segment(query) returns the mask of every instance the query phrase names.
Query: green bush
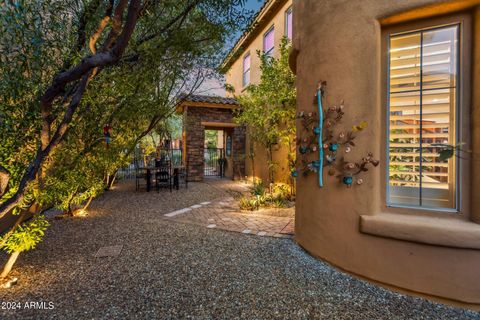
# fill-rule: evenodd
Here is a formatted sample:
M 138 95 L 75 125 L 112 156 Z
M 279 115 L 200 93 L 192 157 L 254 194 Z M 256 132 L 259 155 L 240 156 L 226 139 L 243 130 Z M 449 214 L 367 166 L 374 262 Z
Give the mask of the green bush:
M 260 183 L 254 185 L 251 191 L 251 195 L 240 198 L 239 203 L 239 207 L 243 210 L 255 211 L 262 207 L 278 208 L 282 208 L 286 207 L 289 201 L 294 201 L 293 196 L 291 191 L 291 187 L 287 184 L 281 183 L 272 184 L 268 190 Z

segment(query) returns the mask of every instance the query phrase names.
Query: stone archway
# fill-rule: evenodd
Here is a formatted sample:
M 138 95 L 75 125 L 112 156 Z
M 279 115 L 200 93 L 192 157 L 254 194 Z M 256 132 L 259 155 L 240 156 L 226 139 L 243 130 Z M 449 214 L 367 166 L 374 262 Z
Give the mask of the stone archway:
M 203 181 L 205 174 L 205 157 L 204 153 L 205 147 L 205 130 L 222 130 L 224 133 L 223 153 L 225 161 L 225 166 L 224 177 L 234 179 L 242 179 L 245 175 L 245 128 L 234 123 L 233 118 L 233 110 L 239 107 L 236 100 L 232 98 L 215 97 L 199 95 L 191 95 L 186 97 L 182 98 L 177 107 L 177 112 L 183 115 L 183 149 L 184 159 L 187 165 L 188 177 L 189 181 Z

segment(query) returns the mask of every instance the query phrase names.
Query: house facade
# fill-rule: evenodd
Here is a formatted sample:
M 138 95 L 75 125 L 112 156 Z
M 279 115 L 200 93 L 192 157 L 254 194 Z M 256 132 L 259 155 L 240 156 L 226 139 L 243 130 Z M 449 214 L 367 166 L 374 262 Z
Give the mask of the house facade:
M 226 83 L 234 88 L 234 92 L 226 92 L 230 96 L 241 95 L 250 84 L 259 83 L 261 74 L 260 66 L 261 62 L 257 54 L 257 51 L 264 52 L 274 57 L 279 58 L 279 49 L 283 36 L 292 39 L 294 31 L 293 25 L 294 15 L 292 4 L 292 0 L 266 0 L 256 16 L 250 28 L 239 39 L 225 60 L 222 67 L 225 72 Z M 249 138 L 247 127 L 246 148 L 245 171 L 246 176 L 250 177 L 254 174 L 265 182 L 269 180 L 267 160 L 267 152 L 263 147 L 254 145 Z M 275 176 L 275 181 L 287 181 L 290 176 L 290 172 L 287 158 L 288 148 L 279 144 L 273 149 L 273 161 L 278 165 Z M 250 160 L 252 154 L 254 154 L 254 165 Z
M 395 290 L 476 309 L 480 309 L 480 196 L 480 59 L 480 0 L 439 1 L 435 0 L 371 1 L 293 0 L 294 19 L 293 48 L 290 61 L 297 75 L 298 111 L 315 112 L 316 106 L 312 101 L 320 81 L 327 81 L 324 99 L 326 106 L 332 106 L 344 100 L 344 115 L 342 122 L 347 126 L 364 121 L 369 124 L 357 137 L 351 152 L 342 156 L 352 162 L 370 152 L 379 160 L 379 167 L 370 170 L 362 184 L 347 189 L 336 177 L 324 174 L 324 186 L 319 188 L 318 181 L 313 175 L 297 178 L 296 225 L 296 241 L 309 252 L 350 273 Z

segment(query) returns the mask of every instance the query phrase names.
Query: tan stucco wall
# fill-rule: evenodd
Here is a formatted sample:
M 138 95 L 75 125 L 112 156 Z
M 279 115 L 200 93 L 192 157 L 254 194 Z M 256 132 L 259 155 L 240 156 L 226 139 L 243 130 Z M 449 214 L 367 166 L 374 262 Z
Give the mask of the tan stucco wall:
M 260 68 L 261 61 L 257 55 L 257 50 L 263 50 L 263 36 L 273 25 L 275 29 L 274 42 L 275 43 L 274 56 L 279 57 L 279 51 L 278 49 L 280 45 L 282 37 L 286 35 L 285 24 L 285 13 L 292 5 L 292 0 L 288 0 L 274 13 L 269 16 L 269 22 L 258 28 L 255 32 L 256 37 L 243 47 L 245 48 L 238 58 L 233 63 L 225 75 L 226 82 L 235 88 L 235 94 L 238 95 L 242 93 L 243 88 L 242 84 L 243 68 L 243 57 L 250 53 L 251 58 L 251 70 L 250 75 L 251 83 L 258 83 L 261 75 Z M 295 20 L 295 14 L 293 19 Z
M 315 111 L 312 101 L 319 79 L 328 82 L 325 100 L 329 106 L 344 98 L 346 114 L 342 122 L 347 126 L 365 120 L 370 125 L 356 140 L 357 146 L 350 155 L 361 157 L 371 150 L 381 161 L 380 167 L 369 172 L 362 186 L 348 189 L 338 184 L 336 179 L 325 174 L 325 187 L 320 189 L 314 176 L 297 178 L 296 227 L 296 241 L 309 252 L 349 272 L 386 285 L 452 302 L 456 301 L 473 308 L 480 309 L 480 250 L 461 248 L 461 225 L 466 224 L 475 235 L 469 240 L 478 239 L 480 227 L 470 221 L 480 210 L 478 195 L 479 189 L 463 190 L 468 196 L 468 212 L 447 215 L 437 212 L 422 212 L 405 209 L 392 212 L 398 216 L 424 216 L 432 219 L 418 230 L 428 239 L 415 240 L 415 235 L 409 234 L 410 238 L 403 237 L 401 228 L 408 228 L 410 221 L 405 222 L 401 219 L 387 220 L 399 234 L 376 236 L 361 232 L 360 217 L 381 215 L 391 210 L 385 206 L 385 116 L 382 92 L 385 80 L 382 74 L 381 20 L 386 17 L 431 4 L 443 4 L 447 1 L 421 0 L 392 1 L 388 0 L 341 1 L 333 0 L 294 0 L 294 46 L 299 52 L 296 62 L 298 99 L 298 110 Z M 471 124 L 480 127 L 480 66 L 480 14 L 477 8 L 475 25 L 478 33 L 474 34 L 474 67 L 472 115 L 474 119 Z M 480 1 L 459 1 L 428 11 L 429 16 L 458 7 L 471 7 Z M 383 225 L 381 220 L 364 219 L 370 228 L 368 232 L 380 234 L 377 229 Z M 480 161 L 470 161 L 471 172 L 476 172 L 476 178 L 472 178 L 472 186 L 480 182 L 478 178 Z M 472 129 L 474 151 L 480 148 L 480 129 Z M 429 227 L 430 221 L 435 224 L 435 219 L 443 219 L 445 230 L 440 224 L 433 232 Z M 405 15 L 406 19 L 417 17 L 426 11 L 419 10 L 411 15 Z M 410 241 L 391 239 L 396 237 Z
M 260 69 L 261 62 L 257 54 L 257 50 L 263 50 L 263 36 L 273 25 L 275 30 L 274 41 L 275 45 L 274 56 L 278 58 L 281 39 L 286 35 L 285 18 L 285 13 L 292 5 L 292 0 L 288 0 L 276 10 L 268 16 L 268 23 L 265 23 L 254 32 L 256 37 L 245 45 L 245 49 L 233 63 L 225 75 L 226 83 L 232 85 L 235 89 L 235 95 L 241 95 L 244 89 L 242 85 L 243 73 L 243 57 L 250 53 L 251 64 L 250 73 L 250 83 L 259 83 L 261 74 Z M 264 182 L 268 182 L 267 151 L 261 147 L 255 147 L 255 169 L 252 171 L 252 164 L 250 158 L 246 157 L 246 174 L 250 177 L 254 171 L 256 177 L 261 178 Z M 273 160 L 279 164 L 275 177 L 276 181 L 282 181 L 286 182 L 289 177 L 288 161 L 287 160 L 288 149 L 284 146 L 278 146 L 273 154 Z M 247 134 L 246 150 L 248 154 L 250 148 L 250 141 Z M 293 20 L 295 20 L 295 13 L 293 13 Z

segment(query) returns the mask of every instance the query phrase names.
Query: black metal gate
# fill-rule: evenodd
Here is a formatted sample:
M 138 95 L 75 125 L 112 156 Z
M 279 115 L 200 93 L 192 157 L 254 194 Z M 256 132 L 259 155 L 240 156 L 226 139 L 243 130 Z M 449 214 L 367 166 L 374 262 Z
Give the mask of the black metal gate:
M 224 157 L 224 153 L 223 155 L 224 150 L 219 148 L 204 148 L 204 176 L 216 176 L 223 177 Z

